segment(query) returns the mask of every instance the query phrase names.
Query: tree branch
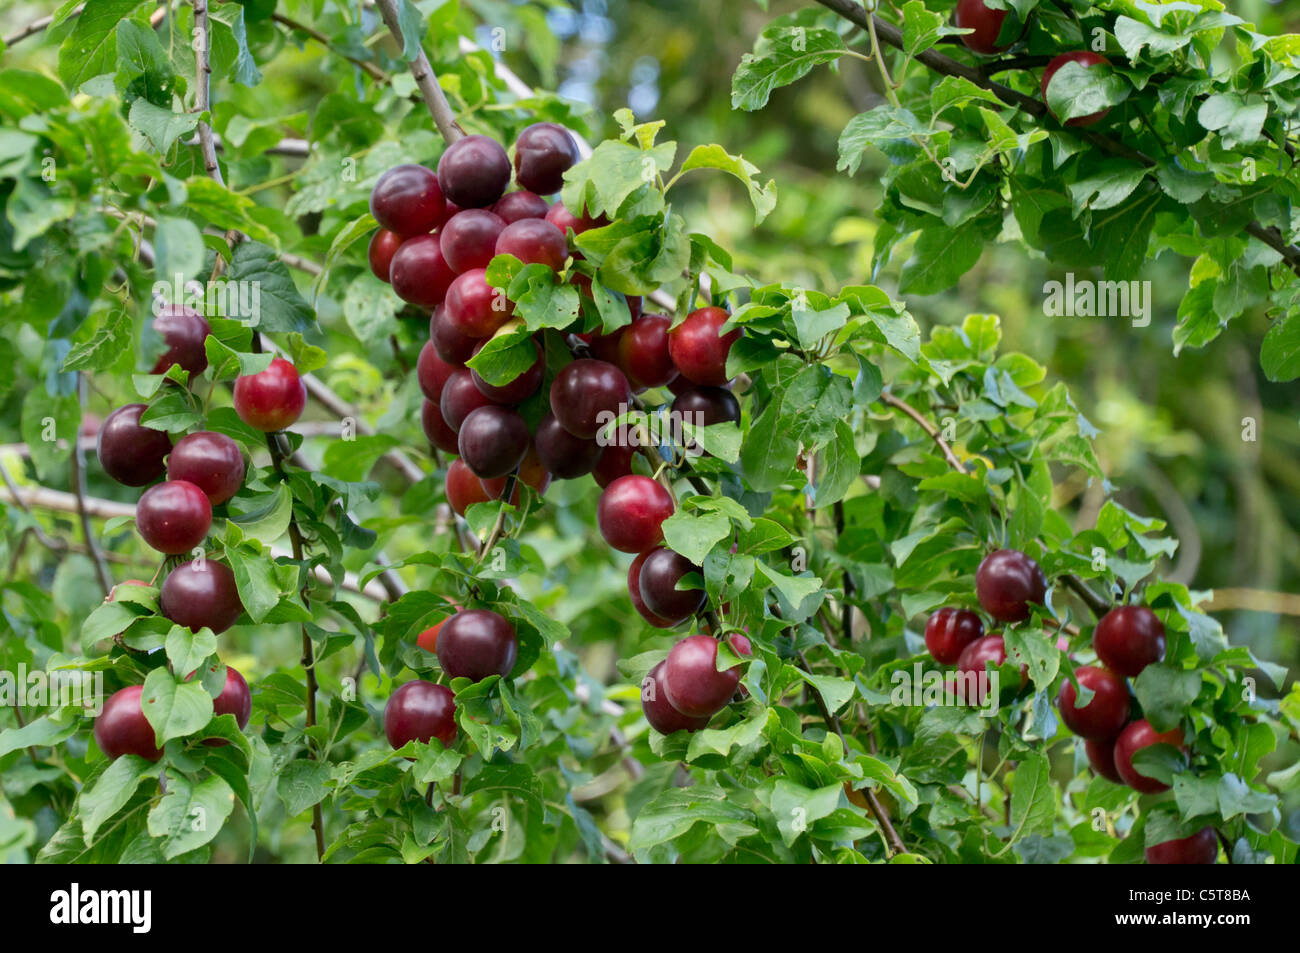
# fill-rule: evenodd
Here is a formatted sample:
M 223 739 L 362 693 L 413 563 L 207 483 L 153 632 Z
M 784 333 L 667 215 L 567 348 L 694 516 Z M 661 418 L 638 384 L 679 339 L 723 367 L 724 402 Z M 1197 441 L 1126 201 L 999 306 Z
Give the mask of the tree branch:
M 201 34 L 199 46 L 195 51 L 196 73 L 196 98 L 194 111 L 201 114 L 210 111 L 210 80 L 211 70 L 209 49 L 211 41 L 208 12 L 208 0 L 193 0 L 195 30 Z M 197 128 L 201 152 L 207 174 L 219 184 L 225 185 L 218 161 L 211 126 L 204 120 L 200 118 Z
M 412 76 L 419 88 L 435 124 L 447 145 L 451 145 L 466 135 L 457 123 L 453 112 L 437 81 L 422 45 L 417 42 L 417 56 L 410 64 Z M 405 47 L 397 6 L 395 0 L 377 0 L 377 5 L 386 26 L 400 47 Z
M 79 440 L 74 439 L 70 459 L 71 472 L 70 482 L 77 501 L 78 516 L 84 540 L 96 569 L 96 573 L 105 597 L 109 596 L 114 585 L 113 578 L 92 530 L 85 503 L 86 489 L 84 452 Z M 86 384 L 84 375 L 78 372 L 77 379 L 78 392 L 81 404 L 85 406 Z
M 338 55 L 362 70 L 375 81 L 387 85 L 391 80 L 386 73 L 373 63 L 356 58 L 337 48 L 325 34 L 314 28 L 279 13 L 273 13 L 272 19 L 292 30 L 303 33 L 324 47 L 330 52 Z

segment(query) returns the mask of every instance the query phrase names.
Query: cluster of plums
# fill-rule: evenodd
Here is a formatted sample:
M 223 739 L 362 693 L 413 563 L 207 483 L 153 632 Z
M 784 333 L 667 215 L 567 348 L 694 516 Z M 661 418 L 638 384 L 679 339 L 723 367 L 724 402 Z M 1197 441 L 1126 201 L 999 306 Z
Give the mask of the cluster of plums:
M 136 523 L 143 540 L 156 550 L 171 557 L 201 551 L 213 520 L 213 509 L 228 502 L 243 486 L 246 466 L 240 447 L 227 435 L 205 430 L 187 434 L 173 445 L 169 434 L 140 423 L 147 406 L 136 402 L 115 409 L 98 428 L 97 457 L 106 474 L 131 488 L 149 485 L 137 504 Z M 206 626 L 217 635 L 233 625 L 244 610 L 232 569 L 217 560 L 202 558 L 176 563 L 162 583 L 158 609 L 169 621 L 196 631 Z M 306 405 L 306 389 L 294 365 L 278 357 L 261 373 L 238 377 L 234 387 L 234 409 L 247 425 L 266 432 L 280 431 L 297 420 Z M 208 368 L 204 342 L 211 328 L 202 314 L 183 306 L 160 306 L 152 327 L 167 347 L 152 369 L 158 375 L 177 363 L 194 380 Z M 111 757 L 130 752 L 155 760 L 161 755 L 153 742 L 153 733 L 140 708 L 141 686 L 129 686 L 111 696 L 94 729 L 102 749 Z M 227 685 L 214 704 L 218 714 L 235 714 L 243 728 L 252 709 L 246 681 L 232 668 L 228 668 Z
M 1159 742 L 1183 748 L 1182 731 L 1157 732 L 1146 719 L 1131 717 L 1136 704 L 1126 679 L 1137 677 L 1146 666 L 1164 659 L 1166 642 L 1163 624 L 1151 609 L 1141 606 L 1122 606 L 1111 609 L 1096 625 L 1092 645 L 1100 664 L 1077 667 L 1074 671 L 1078 684 L 1094 693 L 1086 704 L 1079 704 L 1076 686 L 1068 680 L 1061 686 L 1057 701 L 1062 720 L 1071 731 L 1084 739 L 1086 754 L 1095 773 L 1143 793 L 1159 793 L 1169 786 L 1137 772 L 1132 762 L 1136 752 Z M 1047 586 L 1046 576 L 1035 560 L 1019 550 L 1001 549 L 987 555 L 976 571 L 976 595 L 982 609 L 998 622 L 1011 623 L 1027 620 L 1033 604 L 1043 604 Z M 984 673 L 986 661 L 998 667 L 1007 660 L 1002 635 L 985 635 L 982 617 L 969 610 L 946 607 L 935 611 L 926 622 L 925 641 L 932 658 L 943 664 L 956 664 L 961 673 Z M 1147 858 L 1150 863 L 1213 863 L 1218 851 L 1214 830 L 1207 828 L 1190 837 L 1148 848 Z M 977 703 L 981 703 L 984 684 L 979 682 Z M 1057 648 L 1066 649 L 1069 643 L 1062 637 Z
M 988 8 L 984 0 L 960 0 L 954 13 L 954 26 L 974 31 L 960 36 L 961 40 L 971 51 L 985 55 L 996 55 L 1004 52 L 1018 41 L 1018 37 L 1008 42 L 998 43 L 1009 10 Z M 1085 68 L 1110 63 L 1104 56 L 1089 50 L 1079 50 L 1061 54 L 1053 58 L 1045 67 L 1041 82 L 1042 95 L 1046 103 L 1048 86 L 1057 72 L 1068 63 L 1075 62 Z M 1070 119 L 1064 124 L 1070 127 L 1085 127 L 1098 123 L 1108 114 L 1108 108 L 1095 113 Z
M 945 607 L 934 612 L 927 621 L 924 635 L 927 648 L 935 660 L 946 665 L 955 664 L 962 675 L 975 674 L 973 704 L 982 705 L 988 686 L 983 676 L 986 662 L 998 668 L 1007 660 L 1004 639 L 1000 634 L 985 634 L 983 621 L 977 613 L 968 610 Z M 1038 562 L 1019 550 L 1001 549 L 988 554 L 978 567 L 976 575 L 976 594 L 981 606 L 989 616 L 1000 622 L 1015 623 L 1029 618 L 1031 604 L 1042 604 L 1046 596 L 1047 580 Z M 1022 682 L 1028 673 L 1022 667 Z
M 476 683 L 495 674 L 506 679 L 514 667 L 518 654 L 517 635 L 509 620 L 495 611 L 482 609 L 459 609 L 454 614 L 421 633 L 417 642 L 421 648 L 436 654 L 442 671 L 450 678 L 467 678 Z M 422 679 L 403 684 L 392 693 L 385 707 L 384 722 L 386 737 L 395 750 L 413 740 L 427 743 L 435 737 L 446 747 L 453 743 L 457 733 L 453 692 L 445 686 Z
M 662 524 L 675 510 L 671 492 L 654 479 L 632 472 L 637 443 L 624 429 L 606 436 L 604 425 L 631 409 L 634 394 L 665 386 L 674 394 L 671 410 L 698 426 L 740 420 L 740 405 L 728 386 L 726 359 L 739 330 L 721 333 L 729 313 L 713 306 L 694 310 L 675 329 L 667 315 L 644 313 L 640 297 L 627 298 L 632 322 L 609 334 L 584 332 L 581 317 L 569 330 L 577 356 L 554 376 L 547 394 L 549 410 L 531 430 L 517 408 L 543 387 L 546 363 L 541 342 L 533 340 L 533 364 L 506 384 L 491 384 L 466 364 L 492 336 L 509 328 L 514 305 L 486 281 L 486 269 L 496 255 L 509 254 L 525 264 L 544 263 L 590 299 L 590 279 L 569 267 L 582 256 L 569 247 L 569 237 L 609 222 L 574 213 L 552 197 L 563 185 L 563 175 L 578 159 L 577 145 L 567 130 L 550 122 L 525 128 L 514 145 L 513 176 L 518 189 L 508 192 L 513 164 L 503 146 L 486 136 L 466 136 L 447 148 L 434 171 L 419 165 L 400 165 L 381 175 L 372 191 L 369 208 L 380 226 L 369 246 L 369 267 L 405 301 L 431 311 L 430 336 L 417 361 L 417 379 L 424 397 L 421 425 L 432 446 L 457 456 L 446 469 L 446 497 L 451 508 L 463 517 L 470 505 L 504 497 L 511 474 L 541 495 L 554 478 L 575 479 L 590 473 L 602 488 L 597 521 L 603 538 L 616 550 L 637 555 L 627 579 L 632 602 L 644 619 L 659 627 L 678 626 L 702 608 L 703 589 L 677 589 L 679 580 L 700 568 L 662 545 Z M 393 694 L 386 717 L 391 742 L 454 736 L 453 706 L 447 689 L 417 681 Z M 739 675 L 712 672 L 731 687 L 720 685 L 702 701 L 683 701 L 680 717 L 705 720 L 732 698 Z M 444 672 L 458 674 L 443 657 L 448 635 L 445 627 L 436 648 Z M 435 651 L 427 631 L 420 645 Z

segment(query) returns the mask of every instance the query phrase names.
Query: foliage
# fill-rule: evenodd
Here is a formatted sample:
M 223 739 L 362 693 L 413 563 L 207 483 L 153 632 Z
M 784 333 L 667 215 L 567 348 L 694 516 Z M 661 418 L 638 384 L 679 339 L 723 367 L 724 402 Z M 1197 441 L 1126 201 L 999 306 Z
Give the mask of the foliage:
M 412 364 L 429 325 L 366 270 L 367 196 L 379 173 L 402 161 L 435 165 L 441 149 L 397 44 L 366 42 L 383 25 L 346 5 L 291 5 L 330 45 L 257 3 L 214 9 L 211 20 L 212 110 L 195 114 L 193 10 L 181 4 L 152 26 L 153 3 L 92 0 L 78 17 L 65 5 L 47 32 L 58 70 L 0 70 L 0 288 L 6 299 L 0 380 L 12 438 L 31 447 L 31 473 L 2 458 L 19 487 L 78 485 L 76 434 L 94 407 L 142 400 L 155 430 L 227 433 L 252 461 L 243 490 L 218 512 L 207 550 L 232 566 L 248 617 L 228 634 L 192 633 L 159 617 L 156 586 L 121 587 L 100 605 L 90 561 L 37 543 L 76 535 L 54 518 L 5 504 L 2 668 L 102 674 L 105 690 L 143 683 L 165 759 L 106 758 L 91 741 L 90 719 L 62 708 L 0 731 L 6 856 L 54 863 L 311 857 L 313 813 L 320 812 L 327 862 L 679 861 L 1140 862 L 1143 847 L 1213 824 L 1237 862 L 1295 862 L 1282 799 L 1293 788 L 1300 696 L 1284 670 L 1229 642 L 1198 592 L 1156 574 L 1178 546 L 1163 524 L 1107 499 L 1087 528 L 1075 529 L 1057 506 L 1064 486 L 1107 480 L 1088 414 L 1034 357 L 1003 347 L 1001 320 L 983 313 L 925 333 L 901 297 L 944 291 L 976 264 L 983 246 L 1007 233 L 1053 261 L 1128 281 L 1165 249 L 1195 261 L 1174 341 L 1204 347 L 1250 306 L 1264 302 L 1281 316 L 1264 340 L 1262 362 L 1271 379 L 1293 379 L 1297 277 L 1281 252 L 1245 229 L 1253 221 L 1293 244 L 1294 36 L 1267 38 L 1213 4 L 1012 3 L 1031 22 L 1022 52 L 1034 58 L 1075 47 L 1101 27 L 1114 69 L 1063 71 L 1058 114 L 1113 110 L 1097 133 L 1074 134 L 1037 109 L 1017 109 L 966 79 L 928 75 L 917 56 L 950 46 L 946 4 L 913 0 L 901 9 L 902 54 L 888 54 L 897 96 L 847 122 L 839 141 L 841 170 L 855 173 L 873 148 L 887 157 L 871 281 L 844 286 L 755 277 L 678 198 L 710 169 L 749 204 L 755 226 L 779 212 L 778 187 L 729 141 L 678 146 L 674 126 L 616 112 L 614 132 L 565 176 L 564 203 L 611 220 L 576 237 L 596 294 L 584 303 L 568 280 L 500 256 L 488 272 L 530 332 L 546 332 L 548 383 L 569 355 L 564 331 L 619 328 L 630 320 L 626 296 L 665 293 L 679 322 L 695 305 L 723 304 L 744 332 L 726 367 L 743 382 L 743 421 L 696 434 L 709 456 L 657 448 L 678 498 L 666 540 L 702 567 L 711 631 L 751 636 L 745 698 L 696 733 L 654 734 L 639 711 L 640 681 L 675 641 L 629 612 L 622 566 L 591 541 L 596 492 L 585 478 L 519 502 L 475 504 L 462 527 L 445 511 L 444 464 L 422 438 Z M 1150 605 L 1169 632 L 1167 657 L 1135 680 L 1136 699 L 1156 728 L 1185 727 L 1187 756 L 1147 765 L 1172 791 L 1145 797 L 1095 776 L 1053 709 L 1057 690 L 1089 656 L 1095 601 Z M 1053 581 L 1046 604 L 1005 632 L 1010 657 L 991 713 L 898 695 L 899 682 L 934 670 L 919 634 L 927 612 L 944 605 L 976 608 L 972 577 L 985 552 L 1006 545 L 1032 554 Z M 509 678 L 455 682 L 459 741 L 391 749 L 383 739 L 382 705 L 398 683 L 440 673 L 415 637 L 459 606 L 492 607 L 514 623 L 521 651 Z M 554 93 L 512 94 L 483 50 L 461 54 L 459 38 L 475 36 L 477 5 L 401 4 L 408 49 L 419 37 L 464 128 L 508 142 L 539 117 L 592 133 L 588 120 Z M 228 383 L 265 367 L 268 340 L 354 405 L 367 428 L 354 439 L 289 434 L 284 448 L 251 429 L 231 410 Z M 733 104 L 758 110 L 778 88 L 871 46 L 831 12 L 812 8 L 774 20 L 736 70 Z M 145 373 L 161 349 L 149 325 L 151 296 L 174 276 L 256 283 L 262 296 L 256 319 L 233 306 L 214 317 L 203 379 Z M 284 63 L 320 65 L 327 85 L 310 117 L 253 98 Z M 547 81 L 558 56 L 537 7 L 491 5 Z M 226 661 L 250 676 L 255 712 L 247 732 L 211 713 Z M 95 538 L 125 563 L 150 559 L 122 517 L 99 524 Z M 521 369 L 507 338 L 474 362 L 491 382 Z M 203 121 L 220 137 L 222 180 L 209 177 L 193 137 Z M 91 467 L 95 497 L 134 499 Z M 306 133 L 311 151 L 288 162 L 274 148 Z M 404 581 L 380 601 L 361 595 L 389 573 Z M 1001 78 L 1022 96 L 1037 96 L 1034 77 Z M 1212 71 L 1214 50 L 1227 44 L 1235 65 Z M 902 261 L 897 295 L 880 278 Z M 669 395 L 645 394 L 648 415 Z

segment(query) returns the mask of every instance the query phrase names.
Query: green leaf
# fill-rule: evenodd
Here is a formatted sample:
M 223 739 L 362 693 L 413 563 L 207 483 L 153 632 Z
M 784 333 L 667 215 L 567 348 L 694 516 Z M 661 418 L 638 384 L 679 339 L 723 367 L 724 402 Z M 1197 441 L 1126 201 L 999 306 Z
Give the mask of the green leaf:
M 234 573 L 240 598 L 248 615 L 253 622 L 261 622 L 279 601 L 279 588 L 271 562 L 267 557 L 260 554 L 254 555 L 236 547 L 226 546 L 225 551 L 227 561 Z
M 69 720 L 63 723 L 52 720 L 50 716 L 46 715 L 31 721 L 22 727 L 7 728 L 0 733 L 0 758 L 23 748 L 33 747 L 56 746 L 75 733 L 78 727 L 76 720 Z
M 227 317 L 241 318 L 265 332 L 306 332 L 314 326 L 314 315 L 311 308 L 300 295 L 289 271 L 273 249 L 257 241 L 247 241 L 237 245 L 233 253 L 230 269 L 231 281 L 247 282 L 256 292 L 253 307 Z
M 146 779 L 159 777 L 160 766 L 136 755 L 128 754 L 115 759 L 88 790 L 83 791 L 78 802 L 85 845 L 91 846 L 100 827 L 130 801 L 141 783 Z
M 233 809 L 235 794 L 229 784 L 218 775 L 210 775 L 196 785 L 185 775 L 169 773 L 167 793 L 149 813 L 148 830 L 153 837 L 162 839 L 163 856 L 169 860 L 205 845 L 217 836 Z
M 732 529 L 731 520 L 723 514 L 715 512 L 696 513 L 679 510 L 662 523 L 665 541 L 669 547 L 697 565 L 702 563 L 704 559 L 717 544 L 731 535 Z
M 143 98 L 138 98 L 130 106 L 129 123 L 147 138 L 151 145 L 160 153 L 165 154 L 169 152 L 177 139 L 193 132 L 197 127 L 200 116 L 195 113 L 176 112 L 153 103 Z
M 112 72 L 115 67 L 117 54 L 116 27 L 142 5 L 141 0 L 87 0 L 84 9 L 78 17 L 72 30 L 60 46 L 58 58 L 58 75 L 70 91 L 76 92 L 81 84 L 92 77 Z
M 697 822 L 709 825 L 743 825 L 752 828 L 752 813 L 730 801 L 728 792 L 710 784 L 697 784 L 687 788 L 669 788 L 641 808 L 633 823 L 628 850 L 638 851 L 671 841 L 687 833 Z
M 211 720 L 213 712 L 213 700 L 199 681 L 180 682 L 165 668 L 154 668 L 146 678 L 141 699 L 144 715 L 154 729 L 159 746 L 174 738 L 184 737 L 199 731 Z
M 778 29 L 764 33 L 760 52 L 744 54 L 733 77 L 731 103 L 733 108 L 752 111 L 765 107 L 773 91 L 801 79 L 818 65 L 835 61 L 844 53 L 844 47 L 838 35 L 830 29 L 797 27 L 789 29 Z
M 729 155 L 720 145 L 712 144 L 695 147 L 680 168 L 679 175 L 694 169 L 705 168 L 715 169 L 731 174 L 742 182 L 745 186 L 755 211 L 755 224 L 761 223 L 775 206 L 777 198 L 775 181 L 770 178 L 766 185 L 761 185 L 753 178 L 760 170 L 741 156 Z
M 771 799 L 771 809 L 784 842 L 789 846 L 814 822 L 829 815 L 846 800 L 842 784 L 837 783 L 816 789 L 809 789 L 781 777 L 774 784 Z
M 1106 64 L 1085 67 L 1076 62 L 1068 62 L 1054 74 L 1046 92 L 1046 99 L 1053 114 L 1060 122 L 1097 113 L 1122 103 L 1129 95 L 1132 89 L 1127 81 Z
M 1011 812 L 1012 842 L 1031 834 L 1048 836 L 1052 834 L 1056 807 L 1055 796 L 1051 783 L 1049 760 L 1039 751 L 1029 751 L 1017 765 L 1012 783 L 1011 800 Z
M 325 798 L 328 794 L 331 775 L 329 766 L 319 762 L 303 759 L 292 760 L 281 770 L 276 783 L 276 792 L 285 806 L 286 816 L 296 817 Z
M 63 371 L 104 371 L 114 365 L 123 354 L 131 349 L 133 326 L 129 315 L 119 307 L 99 313 L 101 321 L 94 335 L 88 341 L 75 345 L 64 359 L 62 366 Z
M 216 653 L 217 645 L 216 637 L 210 629 L 204 628 L 197 633 L 191 632 L 186 626 L 174 625 L 166 638 L 165 651 L 173 670 L 186 676 L 198 670 L 205 660 Z
M 1147 665 L 1134 681 L 1134 689 L 1146 717 L 1158 732 L 1167 731 L 1177 726 L 1200 692 L 1202 678 L 1199 671 L 1189 671 L 1166 664 Z
M 934 225 L 923 230 L 916 244 L 912 258 L 904 265 L 900 278 L 899 291 L 906 294 L 932 294 L 950 287 L 977 263 L 985 246 L 997 235 L 1001 220 L 982 215 L 954 228 L 943 225 Z

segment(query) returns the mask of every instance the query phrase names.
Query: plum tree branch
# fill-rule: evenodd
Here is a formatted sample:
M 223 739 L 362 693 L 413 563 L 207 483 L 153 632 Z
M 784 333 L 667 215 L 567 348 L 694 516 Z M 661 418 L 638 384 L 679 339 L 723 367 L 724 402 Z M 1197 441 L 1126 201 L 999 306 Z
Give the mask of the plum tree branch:
M 84 451 L 79 441 L 74 439 L 72 443 L 70 458 L 70 483 L 76 498 L 79 521 L 84 539 L 95 567 L 98 580 L 105 596 L 109 596 L 114 585 L 112 575 L 95 538 L 85 504 L 86 487 Z M 78 372 L 77 379 L 78 394 L 83 408 L 85 403 L 86 385 L 84 375 Z
M 201 115 L 211 110 L 210 93 L 210 34 L 208 0 L 193 0 L 195 28 L 199 41 L 195 50 L 196 82 L 195 112 Z M 219 184 L 225 185 L 218 161 L 212 129 L 207 121 L 200 117 L 197 127 L 200 149 L 207 175 Z
M 435 124 L 447 145 L 450 145 L 466 135 L 457 123 L 455 116 L 436 78 L 421 44 L 417 41 L 417 55 L 410 63 L 411 73 L 423 97 Z M 396 0 L 377 0 L 376 4 L 389 31 L 400 46 L 405 46 Z
M 1006 104 L 1039 119 L 1046 117 L 1049 113 L 1045 103 L 991 79 L 986 71 L 998 68 L 996 61 L 981 69 L 974 68 L 930 48 L 918 54 L 913 58 L 940 75 L 963 78 L 991 92 Z M 818 3 L 865 30 L 874 31 L 879 40 L 899 50 L 906 50 L 902 28 L 878 16 L 868 13 L 859 0 L 817 0 Z M 1245 231 L 1280 254 L 1291 270 L 1300 276 L 1300 247 L 1289 244 L 1278 228 L 1265 226 L 1253 220 L 1245 227 Z M 1137 161 L 1151 170 L 1158 164 L 1154 158 L 1116 139 L 1094 130 L 1075 129 L 1071 130 L 1104 152 Z
M 272 19 L 291 30 L 303 33 L 332 53 L 341 57 L 360 69 L 377 82 L 387 85 L 390 81 L 389 76 L 375 64 L 355 57 L 336 47 L 327 35 L 314 28 L 277 12 L 272 15 Z

